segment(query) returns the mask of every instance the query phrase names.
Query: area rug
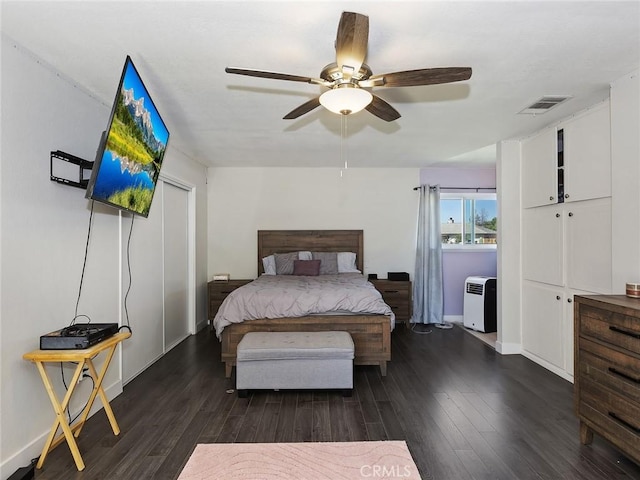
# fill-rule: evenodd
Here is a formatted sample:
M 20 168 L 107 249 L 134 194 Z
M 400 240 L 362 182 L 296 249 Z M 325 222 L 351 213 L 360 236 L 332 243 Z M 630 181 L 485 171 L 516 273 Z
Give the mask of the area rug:
M 216 479 L 233 480 L 349 480 L 365 479 L 370 480 L 387 479 L 419 480 L 420 476 L 405 441 L 374 441 L 367 442 L 269 443 L 198 444 L 180 475 L 178 480 L 212 480 Z

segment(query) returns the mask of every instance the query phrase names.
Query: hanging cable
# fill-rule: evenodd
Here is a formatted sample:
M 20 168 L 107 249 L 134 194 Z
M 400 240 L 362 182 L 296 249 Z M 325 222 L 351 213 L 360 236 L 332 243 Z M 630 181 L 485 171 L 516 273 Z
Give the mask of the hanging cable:
M 124 305 L 125 318 L 126 324 L 124 324 L 119 328 L 126 328 L 131 334 L 132 332 L 129 321 L 128 309 L 127 304 L 128 296 L 130 292 L 132 284 L 132 277 L 130 255 L 130 246 L 132 234 L 135 215 L 132 215 L 129 235 L 128 236 L 126 252 L 128 275 L 128 279 L 129 281 L 126 293 L 125 293 L 123 305 Z
M 94 201 L 92 200 L 89 220 L 88 229 L 83 262 L 81 277 L 79 286 L 77 299 L 75 307 L 74 316 L 70 324 L 73 325 L 78 317 L 82 316 L 87 318 L 90 324 L 90 318 L 86 315 L 78 315 L 79 302 L 80 302 L 84 276 L 86 267 L 89 246 L 91 235 L 92 222 L 94 210 Z

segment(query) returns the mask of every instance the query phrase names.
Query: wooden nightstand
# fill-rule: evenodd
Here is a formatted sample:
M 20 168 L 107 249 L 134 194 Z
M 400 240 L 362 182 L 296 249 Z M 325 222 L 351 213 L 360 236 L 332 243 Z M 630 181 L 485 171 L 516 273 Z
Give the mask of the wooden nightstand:
M 252 281 L 251 279 L 236 279 L 238 280 L 218 281 L 210 281 L 208 284 L 208 318 L 210 322 L 210 327 L 213 328 L 213 320 L 220 306 L 226 297 L 234 290 Z
M 372 279 L 370 281 L 381 294 L 385 302 L 390 306 L 396 317 L 396 321 L 403 322 L 408 326 L 412 313 L 412 286 L 411 281 L 392 281 L 384 279 Z

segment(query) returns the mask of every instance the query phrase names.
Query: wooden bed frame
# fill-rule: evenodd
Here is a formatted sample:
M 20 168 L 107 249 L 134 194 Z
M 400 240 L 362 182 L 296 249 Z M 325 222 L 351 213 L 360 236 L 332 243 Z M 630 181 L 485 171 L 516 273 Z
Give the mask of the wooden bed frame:
M 231 378 L 232 369 L 236 364 L 237 345 L 247 332 L 257 331 L 346 331 L 351 334 L 355 347 L 355 355 L 354 364 L 359 365 L 379 365 L 382 376 L 386 375 L 387 362 L 391 360 L 391 328 L 389 316 L 377 314 L 369 315 L 317 315 L 304 317 L 249 320 L 225 327 L 221 336 L 222 360 L 225 364 L 225 376 Z M 363 230 L 258 230 L 258 271 L 259 275 L 263 273 L 262 258 L 275 253 L 284 253 L 296 251 L 355 252 L 357 269 L 363 271 Z

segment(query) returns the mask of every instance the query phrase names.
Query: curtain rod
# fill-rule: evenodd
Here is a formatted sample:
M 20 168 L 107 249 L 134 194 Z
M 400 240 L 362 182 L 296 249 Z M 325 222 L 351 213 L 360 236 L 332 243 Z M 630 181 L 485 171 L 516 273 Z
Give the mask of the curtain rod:
M 494 187 L 440 187 L 441 191 L 443 189 L 465 190 L 474 190 L 477 192 L 480 190 L 496 190 L 496 188 Z M 414 187 L 413 190 L 419 190 L 420 186 L 416 187 Z M 433 188 L 434 186 L 430 187 Z

